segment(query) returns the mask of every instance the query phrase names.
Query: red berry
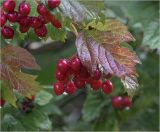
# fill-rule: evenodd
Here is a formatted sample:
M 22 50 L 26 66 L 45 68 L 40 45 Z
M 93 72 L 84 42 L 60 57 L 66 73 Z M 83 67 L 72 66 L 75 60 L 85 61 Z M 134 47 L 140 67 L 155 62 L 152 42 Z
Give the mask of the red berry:
M 43 3 L 39 4 L 37 7 L 37 11 L 40 15 L 45 16 L 49 14 L 49 12 Z
M 13 23 L 17 21 L 18 16 L 18 12 L 15 11 L 7 14 L 7 18 L 10 22 L 14 22 Z
M 0 106 L 3 107 L 5 103 L 5 100 L 1 98 L 0 101 Z
M 82 65 L 80 59 L 76 56 L 77 57 L 73 57 L 70 62 L 71 69 L 76 72 L 77 71 L 79 71 L 81 69 Z
M 44 25 L 40 19 L 38 17 L 34 17 L 32 20 L 32 24 L 34 28 L 37 28 L 42 26 L 43 25 Z
M 68 82 L 68 83 L 65 90 L 68 94 L 72 94 L 75 93 L 77 88 L 76 87 L 74 83 L 75 82 Z
M 30 4 L 29 4 L 25 2 L 21 2 L 19 6 L 19 13 L 23 16 L 28 16 L 30 12 Z
M 28 32 L 28 31 L 30 27 L 28 26 L 24 26 L 20 25 L 19 28 L 19 29 L 21 33 L 25 33 Z
M 62 72 L 59 70 L 57 70 L 56 73 L 56 79 L 60 81 L 65 81 L 67 79 L 67 75 Z
M 4 26 L 7 20 L 6 15 L 2 13 L 1 15 L 0 13 L 0 25 L 1 27 Z
M 47 29 L 45 25 L 40 26 L 42 27 L 34 28 L 34 30 L 37 36 L 41 37 L 45 37 L 47 34 Z
M 19 16 L 19 24 L 22 26 L 29 26 L 30 24 L 30 18 L 25 16 L 21 16 L 20 18 Z
M 112 92 L 113 88 L 112 83 L 108 80 L 106 80 L 106 81 L 102 83 L 102 89 L 104 93 L 109 94 Z
M 8 26 L 4 26 L 1 31 L 2 36 L 6 39 L 10 39 L 13 38 L 14 34 L 14 30 L 10 27 Z
M 4 0 L 2 6 L 4 11 L 9 12 L 13 12 L 15 8 L 16 4 L 14 0 Z
M 122 104 L 122 97 L 120 96 L 115 96 L 117 97 L 113 97 L 112 100 L 112 106 L 115 108 L 122 108 L 123 107 Z
M 78 72 L 79 76 L 82 78 L 86 79 L 90 78 L 90 75 L 87 69 L 83 66 L 82 65 L 80 72 Z
M 62 26 L 60 22 L 56 19 L 53 17 L 51 21 L 51 24 L 56 28 L 58 29 L 63 27 Z
M 77 88 L 84 88 L 86 84 L 85 80 L 79 78 L 75 78 L 74 82 Z
M 61 2 L 61 0 L 48 0 L 48 6 L 52 9 L 53 9 L 59 6 Z
M 128 98 L 130 97 L 123 97 L 122 102 L 122 106 L 125 107 L 131 107 L 132 103 L 130 99 Z
M 63 83 L 59 82 L 56 82 L 54 85 L 54 91 L 56 95 L 60 95 L 63 94 L 64 90 L 64 86 Z
M 39 20 L 44 24 L 46 24 L 50 21 L 48 20 L 47 19 L 44 15 L 44 17 L 40 15 L 39 17 L 38 15 Z
M 91 87 L 95 90 L 97 91 L 102 85 L 102 82 L 99 80 L 93 80 L 91 83 Z
M 101 71 L 100 73 L 99 69 L 95 69 L 97 70 L 95 71 L 93 77 L 91 77 L 95 80 L 99 80 L 101 76 Z
M 63 59 L 59 60 L 59 61 L 57 65 L 57 69 L 64 73 L 66 73 L 69 69 L 69 65 L 67 60 L 66 59 Z

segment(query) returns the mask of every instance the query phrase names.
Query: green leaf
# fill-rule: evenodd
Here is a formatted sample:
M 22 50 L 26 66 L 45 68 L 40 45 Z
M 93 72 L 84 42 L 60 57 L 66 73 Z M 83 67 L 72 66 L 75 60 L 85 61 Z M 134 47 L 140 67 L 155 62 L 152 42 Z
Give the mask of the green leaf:
M 2 128 L 0 128 L 4 131 L 25 131 L 25 129 L 20 121 L 18 120 L 13 116 L 9 114 L 6 114 L 2 120 L 1 118 L 1 124 Z
M 48 103 L 49 103 L 49 102 L 53 96 L 52 97 L 52 93 L 51 95 L 50 93 L 43 90 L 42 90 L 38 93 L 37 93 L 36 97 L 35 102 L 40 105 L 44 105 Z
M 52 37 L 50 38 L 56 41 L 63 41 L 64 42 L 67 37 L 67 30 L 63 27 L 62 29 L 58 29 L 53 26 L 54 25 L 48 24 L 47 27 L 49 37 Z
M 144 28 L 144 35 L 142 43 L 143 46 L 147 46 L 152 49 L 160 49 L 160 37 L 159 32 L 160 34 L 159 29 L 159 22 L 158 20 L 156 21 L 152 21 L 147 27 L 147 24 Z
M 16 100 L 17 100 L 15 95 L 14 94 L 14 93 L 11 88 L 12 87 L 9 87 L 6 83 L 2 82 L 1 84 L 2 88 L 1 87 L 3 98 L 5 101 L 10 103 L 11 104 L 16 107 Z
M 32 112 L 25 115 L 18 116 L 17 119 L 22 123 L 26 130 L 32 131 L 37 130 L 51 130 L 51 121 L 50 121 L 48 116 L 43 112 L 39 110 L 34 109 Z
M 105 100 L 105 102 L 103 97 L 101 97 L 103 96 L 97 93 L 95 95 L 94 92 L 89 91 L 87 95 L 87 98 L 84 104 L 82 112 L 83 114 L 83 119 L 86 121 L 91 121 L 98 117 L 99 117 L 100 113 L 102 112 L 102 108 L 107 105 L 108 101 L 109 100 Z

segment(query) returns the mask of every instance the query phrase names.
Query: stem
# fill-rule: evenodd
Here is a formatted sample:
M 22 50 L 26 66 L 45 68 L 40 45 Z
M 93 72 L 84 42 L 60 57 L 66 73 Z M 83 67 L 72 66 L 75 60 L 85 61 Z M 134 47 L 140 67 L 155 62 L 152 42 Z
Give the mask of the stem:
M 71 26 L 72 30 L 76 36 L 77 37 L 78 36 L 78 32 L 75 26 L 71 23 Z

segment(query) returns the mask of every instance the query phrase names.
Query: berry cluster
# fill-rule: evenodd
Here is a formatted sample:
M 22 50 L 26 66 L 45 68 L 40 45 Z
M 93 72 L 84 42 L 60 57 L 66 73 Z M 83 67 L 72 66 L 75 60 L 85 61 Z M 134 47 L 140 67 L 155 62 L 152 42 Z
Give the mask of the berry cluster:
M 20 108 L 22 112 L 23 111 L 25 113 L 27 113 L 31 112 L 34 107 L 34 104 L 35 96 L 34 97 L 33 95 L 31 99 L 27 98 L 24 98 L 23 100 Z
M 56 77 L 57 81 L 58 82 L 54 83 L 54 91 L 56 95 L 60 95 L 64 93 L 65 92 L 69 94 L 71 94 L 75 93 L 77 89 L 79 89 L 84 88 L 86 84 L 90 84 L 93 90 L 97 91 L 98 90 L 101 88 L 104 93 L 109 94 L 112 92 L 113 88 L 112 84 L 110 81 L 103 78 L 104 81 L 102 83 L 102 76 L 101 72 L 97 67 L 97 69 L 93 75 L 91 75 L 88 71 L 82 64 L 78 56 L 74 56 L 69 59 L 70 60 L 64 59 L 59 60 L 58 65 L 57 63 Z
M 119 109 L 126 108 L 130 108 L 132 104 L 132 103 L 128 96 L 123 97 L 119 96 L 116 96 L 112 98 L 112 106 L 115 108 Z
M 0 106 L 3 107 L 5 103 L 5 101 L 2 97 L 0 100 Z
M 37 7 L 37 11 L 39 14 L 39 16 L 29 16 L 30 12 L 30 4 L 23 0 L 19 5 L 18 11 L 15 11 L 16 3 L 14 0 L 4 0 L 2 4 L 2 8 L 0 12 L 0 20 L 1 32 L 2 36 L 6 39 L 12 39 L 14 35 L 14 31 L 11 27 L 6 25 L 7 20 L 12 24 L 17 22 L 19 25 L 19 30 L 21 33 L 25 33 L 29 31 L 30 28 L 33 28 L 35 33 L 38 37 L 45 37 L 47 34 L 47 29 L 45 24 L 49 23 L 50 22 L 54 27 L 58 29 L 61 28 L 61 24 L 49 11 L 47 8 L 54 9 L 59 6 L 61 1 L 59 0 L 48 0 L 48 8 L 43 4 L 44 3 L 39 3 Z

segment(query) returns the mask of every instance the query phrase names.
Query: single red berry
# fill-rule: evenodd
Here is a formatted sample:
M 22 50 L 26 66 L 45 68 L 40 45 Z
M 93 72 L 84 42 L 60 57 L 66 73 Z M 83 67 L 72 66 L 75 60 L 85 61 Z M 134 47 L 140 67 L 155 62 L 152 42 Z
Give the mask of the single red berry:
M 87 69 L 83 66 L 82 66 L 80 70 L 80 72 L 78 72 L 79 76 L 82 78 L 86 79 L 90 78 L 90 75 Z
M 56 79 L 60 81 L 64 81 L 68 79 L 66 78 L 68 78 L 66 74 L 65 74 L 59 70 L 57 70 L 56 73 Z
M 59 6 L 61 2 L 61 0 L 48 0 L 48 6 L 52 9 L 53 9 Z
M 25 16 L 21 16 L 23 17 L 19 17 L 19 24 L 22 26 L 29 26 L 30 24 L 30 18 Z
M 49 14 L 49 12 L 43 3 L 40 3 L 37 7 L 37 11 L 40 15 L 45 16 Z
M 94 80 L 91 82 L 91 86 L 94 90 L 98 91 L 97 90 L 102 87 L 102 83 L 101 80 Z
M 23 16 L 28 16 L 30 12 L 30 4 L 23 1 L 23 2 L 20 3 L 19 8 L 19 13 Z
M 51 23 L 54 27 L 58 29 L 61 28 L 62 28 L 62 26 L 60 22 L 58 21 L 60 20 L 58 20 L 53 17 L 51 21 Z
M 42 26 L 43 25 L 44 25 L 42 21 L 37 17 L 34 17 L 32 20 L 32 25 L 34 28 L 38 28 Z
M 76 56 L 72 58 L 71 58 L 70 62 L 70 66 L 73 71 L 75 71 L 75 72 L 80 70 L 82 66 L 80 59 Z
M 16 4 L 14 0 L 4 0 L 2 4 L 3 10 L 7 12 L 13 12 L 15 8 Z
M 40 16 L 42 15 L 38 16 L 39 20 L 44 24 L 46 24 L 50 21 L 48 20 L 47 20 L 45 16 Z
M 0 25 L 1 27 L 4 26 L 7 20 L 7 19 L 6 15 L 2 13 L 1 15 L 0 13 Z
M 47 34 L 47 29 L 45 25 L 40 26 L 42 27 L 34 28 L 34 30 L 37 36 L 41 37 L 45 37 Z
M 28 31 L 30 27 L 28 26 L 24 26 L 20 25 L 19 28 L 19 29 L 21 33 L 25 33 L 28 32 Z
M 0 101 L 0 106 L 3 107 L 5 103 L 5 100 L 1 98 Z
M 101 76 L 101 73 L 99 69 L 95 69 L 97 70 L 95 71 L 93 77 L 91 77 L 95 80 L 99 80 Z
M 10 27 L 8 26 L 4 26 L 1 31 L 2 36 L 6 39 L 10 39 L 13 38 L 14 34 L 14 30 Z
M 84 80 L 80 78 L 78 78 L 76 77 L 74 81 L 75 84 L 77 88 L 84 88 L 86 84 L 85 80 Z
M 115 108 L 123 108 L 122 103 L 122 97 L 120 96 L 116 96 L 112 98 L 112 106 Z
M 57 69 L 64 73 L 65 73 L 69 70 L 69 66 L 68 61 L 67 59 L 63 59 L 59 60 L 57 65 Z
M 18 16 L 18 12 L 15 11 L 7 14 L 7 19 L 11 22 L 15 23 L 17 20 Z
M 68 83 L 65 90 L 68 94 L 72 94 L 75 93 L 77 88 L 76 87 L 74 83 L 75 82 L 68 82 Z
M 131 107 L 132 103 L 130 99 L 128 98 L 130 97 L 123 97 L 122 100 L 122 106 L 125 107 Z
M 63 83 L 59 82 L 56 82 L 54 85 L 54 91 L 56 95 L 60 95 L 63 94 L 64 90 L 64 86 Z
M 104 93 L 108 94 L 112 93 L 113 89 L 112 83 L 108 80 L 106 80 L 106 81 L 102 83 L 102 89 Z

